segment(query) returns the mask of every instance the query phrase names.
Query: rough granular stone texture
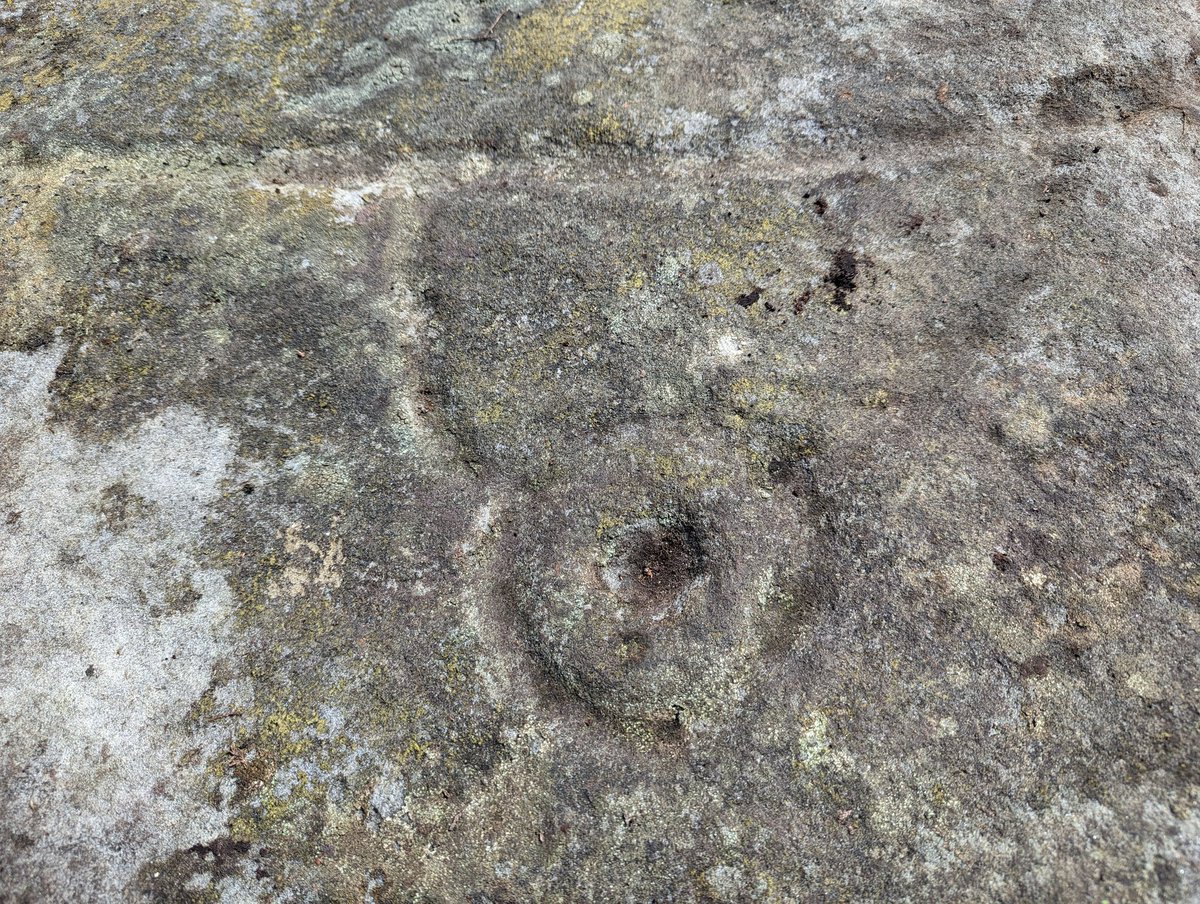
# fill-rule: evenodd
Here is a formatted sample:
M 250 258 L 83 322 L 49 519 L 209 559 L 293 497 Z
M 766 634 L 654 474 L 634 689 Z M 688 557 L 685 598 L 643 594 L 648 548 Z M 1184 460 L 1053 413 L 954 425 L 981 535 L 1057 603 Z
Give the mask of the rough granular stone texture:
M 7 902 L 471 902 L 1187 902 L 1200 897 L 1200 7 L 1187 0 L 117 0 L 1 0 L 0 5 L 0 900 Z

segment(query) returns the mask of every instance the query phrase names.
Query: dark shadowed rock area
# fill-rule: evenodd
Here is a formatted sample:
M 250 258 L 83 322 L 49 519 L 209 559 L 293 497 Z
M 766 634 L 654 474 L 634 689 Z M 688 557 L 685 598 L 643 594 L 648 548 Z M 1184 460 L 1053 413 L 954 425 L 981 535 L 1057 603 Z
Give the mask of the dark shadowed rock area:
M 0 901 L 9 902 L 520 904 L 527 902 L 1192 902 L 1200 896 L 1200 7 L 1190 0 L 48 0 L 0 0 Z

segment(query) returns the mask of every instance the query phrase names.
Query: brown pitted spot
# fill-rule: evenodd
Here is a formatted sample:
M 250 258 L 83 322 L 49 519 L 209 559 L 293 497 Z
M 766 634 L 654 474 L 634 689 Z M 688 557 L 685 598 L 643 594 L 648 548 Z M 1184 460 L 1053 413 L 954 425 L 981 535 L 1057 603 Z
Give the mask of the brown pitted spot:
M 635 665 L 641 663 L 646 657 L 649 647 L 649 641 L 644 633 L 636 631 L 625 631 L 619 635 L 618 657 L 622 662 Z
M 1036 655 L 1026 660 L 1018 666 L 1018 671 L 1021 678 L 1026 679 L 1038 679 L 1045 678 L 1048 674 L 1050 665 L 1048 657 L 1044 655 Z

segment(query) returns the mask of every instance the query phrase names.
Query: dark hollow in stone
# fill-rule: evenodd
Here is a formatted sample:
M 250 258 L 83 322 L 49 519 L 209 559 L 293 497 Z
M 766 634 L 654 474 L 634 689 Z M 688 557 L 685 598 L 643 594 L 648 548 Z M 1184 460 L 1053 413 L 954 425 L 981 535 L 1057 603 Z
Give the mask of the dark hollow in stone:
M 672 527 L 636 534 L 621 555 L 628 570 L 631 602 L 642 605 L 672 599 L 685 589 L 692 580 L 702 572 L 703 559 L 698 540 L 689 529 Z

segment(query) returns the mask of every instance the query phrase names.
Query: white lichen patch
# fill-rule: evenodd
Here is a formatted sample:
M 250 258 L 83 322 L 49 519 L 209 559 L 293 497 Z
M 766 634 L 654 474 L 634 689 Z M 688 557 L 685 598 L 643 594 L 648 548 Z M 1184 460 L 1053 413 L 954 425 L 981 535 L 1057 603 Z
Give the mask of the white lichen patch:
M 6 829 L 19 838 L 24 891 L 42 899 L 117 900 L 144 861 L 212 838 L 222 831 L 223 815 L 209 804 L 205 763 L 225 741 L 217 724 L 194 733 L 184 726 L 189 710 L 210 684 L 214 664 L 227 653 L 225 626 L 233 599 L 223 576 L 200 563 L 197 547 L 235 449 L 233 436 L 186 407 L 171 408 L 110 443 L 90 442 L 48 421 L 49 387 L 62 352 L 52 349 L 33 354 L 0 353 L 0 551 L 0 655 L 6 680 L 0 683 L 0 741 L 8 784 L 0 796 Z
M 268 588 L 268 595 L 274 599 L 283 597 L 298 599 L 311 592 L 322 592 L 337 589 L 342 584 L 342 569 L 346 560 L 342 539 L 335 536 L 315 542 L 305 537 L 305 526 L 298 522 L 289 525 L 284 534 L 284 550 L 288 558 L 288 563 L 282 570 L 279 581 L 272 581 Z
M 371 203 L 381 195 L 385 187 L 383 183 L 378 182 L 354 187 L 340 187 L 333 190 L 332 202 L 337 214 L 336 219 L 338 223 L 348 225 L 353 224 L 360 213 Z

